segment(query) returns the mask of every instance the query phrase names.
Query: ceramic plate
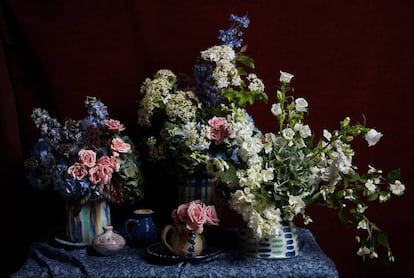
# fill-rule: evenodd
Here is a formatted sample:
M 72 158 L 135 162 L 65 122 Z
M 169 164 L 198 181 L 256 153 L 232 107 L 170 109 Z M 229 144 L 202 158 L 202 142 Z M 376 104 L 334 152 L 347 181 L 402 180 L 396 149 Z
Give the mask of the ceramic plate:
M 148 246 L 146 250 L 148 258 L 161 262 L 167 263 L 190 262 L 200 262 L 208 259 L 213 257 L 221 252 L 221 250 L 210 246 L 205 248 L 205 249 L 200 255 L 192 257 L 183 257 L 172 254 L 161 242 L 157 242 Z
M 62 245 L 69 247 L 75 247 L 73 248 L 84 247 L 88 246 L 90 245 L 82 242 L 74 242 L 66 240 L 61 237 L 55 236 L 54 239 L 56 242 Z

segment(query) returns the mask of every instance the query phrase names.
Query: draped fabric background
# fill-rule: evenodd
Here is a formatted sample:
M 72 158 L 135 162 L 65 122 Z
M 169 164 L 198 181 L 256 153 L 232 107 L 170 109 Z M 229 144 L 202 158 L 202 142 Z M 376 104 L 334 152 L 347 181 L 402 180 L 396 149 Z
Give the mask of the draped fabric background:
M 259 127 L 268 132 L 277 125 L 270 113 L 270 108 L 278 81 L 280 69 L 294 74 L 293 84 L 296 95 L 305 97 L 311 105 L 308 121 L 314 131 L 321 133 L 322 128 L 335 129 L 344 116 L 349 116 L 355 121 L 362 121 L 365 114 L 368 125 L 384 133 L 379 145 L 369 148 L 363 142 L 358 146 L 355 161 L 364 171 L 369 163 L 386 171 L 401 166 L 402 180 L 406 185 L 406 194 L 388 203 L 369 208 L 369 215 L 388 235 L 396 260 L 394 264 L 383 263 L 381 259 L 369 260 L 364 264 L 358 263 L 355 257 L 357 247 L 352 233 L 339 222 L 336 213 L 325 208 L 310 208 L 309 212 L 315 222 L 308 226 L 324 251 L 336 264 L 341 277 L 407 277 L 414 274 L 412 263 L 413 238 L 412 234 L 413 186 L 414 181 L 412 167 L 414 130 L 412 126 L 412 89 L 414 73 L 414 40 L 412 36 L 414 25 L 414 1 L 281 1 L 277 0 L 249 1 L 221 0 L 199 1 L 184 0 L 108 1 L 51 1 L 5 0 L 0 3 L 0 69 L 2 166 L 2 225 L 4 252 L 17 254 L 6 258 L 4 271 L 16 271 L 24 260 L 30 243 L 44 238 L 60 225 L 62 205 L 54 193 L 39 193 L 27 188 L 24 178 L 23 161 L 40 134 L 29 117 L 34 107 L 44 107 L 55 117 L 62 120 L 68 117 L 79 119 L 85 115 L 83 101 L 86 95 L 99 97 L 108 106 L 110 115 L 124 123 L 130 135 L 136 138 L 140 135 L 136 113 L 141 82 L 162 67 L 191 75 L 191 68 L 200 51 L 217 43 L 218 29 L 227 29 L 230 13 L 249 16 L 251 23 L 243 38 L 249 47 L 247 54 L 255 60 L 256 72 L 264 81 L 271 102 L 248 107 Z M 155 192 L 150 193 L 142 206 L 156 203 L 160 209 L 170 210 L 163 196 L 168 193 L 168 183 L 149 185 Z

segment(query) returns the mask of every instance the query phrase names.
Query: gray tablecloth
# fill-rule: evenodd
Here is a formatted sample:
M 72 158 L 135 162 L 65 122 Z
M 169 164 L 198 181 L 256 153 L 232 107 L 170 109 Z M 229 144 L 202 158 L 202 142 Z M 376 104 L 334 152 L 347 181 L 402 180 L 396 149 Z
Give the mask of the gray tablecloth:
M 238 253 L 236 248 L 226 248 L 220 253 L 205 260 L 193 262 L 168 262 L 149 260 L 146 249 L 127 246 L 115 255 L 107 257 L 99 256 L 89 247 L 74 249 L 70 249 L 45 242 L 36 243 L 32 245 L 27 260 L 17 272 L 12 274 L 11 278 L 30 277 L 226 277 L 319 277 L 338 277 L 337 270 L 332 260 L 326 256 L 320 248 L 311 232 L 306 229 L 298 229 L 301 249 L 300 255 L 292 258 L 284 259 L 259 259 L 243 256 Z

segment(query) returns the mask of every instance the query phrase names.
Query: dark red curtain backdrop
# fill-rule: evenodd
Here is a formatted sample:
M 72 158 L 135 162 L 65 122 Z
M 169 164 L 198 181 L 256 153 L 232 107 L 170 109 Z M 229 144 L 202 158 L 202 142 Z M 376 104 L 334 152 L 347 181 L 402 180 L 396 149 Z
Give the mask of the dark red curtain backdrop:
M 106 1 L 65 1 L 5 0 L 0 3 L 0 71 L 2 150 L 2 213 L 2 247 L 8 260 L 1 265 L 9 272 L 16 270 L 24 260 L 30 243 L 43 238 L 61 223 L 61 205 L 53 193 L 37 193 L 27 188 L 24 178 L 23 160 L 39 135 L 30 117 L 33 108 L 41 106 L 62 121 L 66 116 L 78 119 L 85 115 L 83 101 L 86 95 L 97 96 L 108 105 L 110 114 L 125 123 L 130 135 L 136 138 L 140 135 L 136 114 L 140 84 L 160 67 L 191 74 L 191 67 L 200 51 L 217 43 L 218 29 L 227 29 L 230 13 L 250 16 L 251 23 L 244 38 L 249 47 L 247 54 L 255 60 L 257 74 L 263 78 L 271 101 L 278 83 L 279 69 L 294 73 L 293 84 L 297 95 L 305 97 L 310 103 L 309 125 L 319 133 L 323 128 L 334 129 L 345 115 L 359 122 L 365 114 L 369 126 L 376 128 L 384 134 L 380 144 L 368 149 L 365 144 L 358 145 L 356 160 L 361 169 L 366 169 L 368 163 L 385 170 L 401 167 L 402 180 L 406 185 L 406 195 L 380 206 L 370 207 L 369 215 L 388 233 L 396 261 L 393 265 L 385 264 L 379 259 L 360 264 L 355 259 L 356 244 L 352 233 L 339 223 L 335 212 L 322 208 L 309 208 L 314 221 L 309 228 L 326 254 L 336 262 L 340 277 L 407 277 L 414 274 L 413 259 L 413 162 L 413 144 L 414 130 L 412 126 L 414 63 L 414 1 L 353 1 L 251 1 L 221 0 L 199 1 L 190 0 Z M 276 123 L 270 115 L 270 103 L 248 107 L 262 130 L 272 130 Z M 160 196 L 168 184 L 157 184 L 157 191 Z

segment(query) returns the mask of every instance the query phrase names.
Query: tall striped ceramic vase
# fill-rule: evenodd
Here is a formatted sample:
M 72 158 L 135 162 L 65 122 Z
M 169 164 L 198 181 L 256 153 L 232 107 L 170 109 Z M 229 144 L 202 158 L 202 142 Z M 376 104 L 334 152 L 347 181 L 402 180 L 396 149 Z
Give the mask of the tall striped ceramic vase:
M 86 203 L 82 204 L 77 201 L 71 200 L 70 199 L 66 201 L 66 233 L 67 239 L 74 243 L 81 243 L 89 246 L 93 242 L 94 237 L 104 232 L 103 227 L 111 224 L 110 206 L 106 200 L 88 201 Z
M 199 173 L 190 175 L 183 181 L 178 185 L 178 203 L 180 204 L 189 202 L 195 200 L 200 200 L 209 205 L 215 204 L 215 183 L 211 180 L 211 176 L 205 173 Z

